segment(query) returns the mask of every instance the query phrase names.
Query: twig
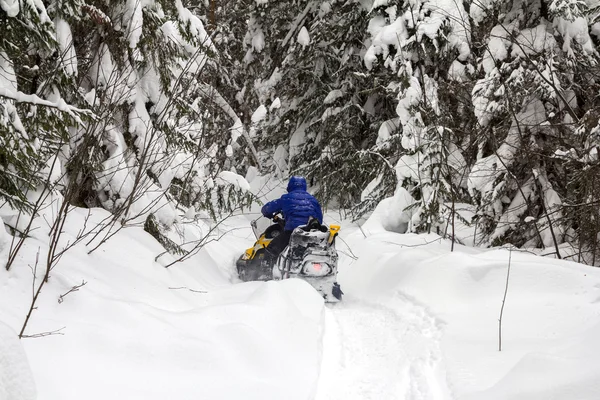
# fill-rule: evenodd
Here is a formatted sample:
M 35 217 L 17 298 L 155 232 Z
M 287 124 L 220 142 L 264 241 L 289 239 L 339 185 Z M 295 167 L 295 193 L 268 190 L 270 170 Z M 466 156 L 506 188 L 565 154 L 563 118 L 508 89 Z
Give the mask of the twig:
M 65 329 L 67 327 L 62 327 L 62 328 L 52 331 L 45 332 L 29 335 L 20 335 L 20 338 L 36 338 L 45 337 L 53 335 L 64 335 L 63 331 L 62 333 L 61 331 Z
M 187 290 L 196 293 L 209 293 L 206 291 L 196 290 L 185 287 L 169 287 L 169 289 L 174 290 Z
M 359 228 L 359 229 L 363 235 L 365 239 L 366 237 L 367 239 L 367 236 L 362 228 L 362 226 L 361 225 L 357 223 L 357 225 Z
M 508 289 L 511 264 L 512 246 L 509 250 L 508 270 L 507 271 L 506 283 L 504 295 L 503 297 L 499 320 L 499 351 L 503 350 L 502 349 L 502 324 L 503 312 L 505 304 Z
M 346 246 L 347 247 L 349 252 L 351 253 L 350 257 L 356 260 L 359 258 L 352 252 L 352 251 L 350 247 L 344 239 L 339 236 L 337 236 Z M 342 252 L 341 249 L 340 252 Z
M 87 284 L 87 282 L 83 280 L 82 279 L 82 283 L 78 285 L 73 286 L 70 290 L 65 293 L 61 295 L 59 295 L 58 302 L 60 304 L 64 301 L 64 297 L 73 292 L 79 291 L 80 288 Z

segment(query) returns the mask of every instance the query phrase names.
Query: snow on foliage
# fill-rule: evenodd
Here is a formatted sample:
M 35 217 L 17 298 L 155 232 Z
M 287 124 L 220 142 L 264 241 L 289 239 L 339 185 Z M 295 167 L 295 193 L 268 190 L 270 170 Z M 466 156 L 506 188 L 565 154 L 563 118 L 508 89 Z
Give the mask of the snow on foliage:
M 305 47 L 309 45 L 310 43 L 310 37 L 307 29 L 303 26 L 300 30 L 297 37 L 297 41 L 301 46 Z
M 337 99 L 344 96 L 344 92 L 342 90 L 338 89 L 334 89 L 328 93 L 324 100 L 324 104 L 330 104 L 334 102 Z
M 16 17 L 19 12 L 20 6 L 20 1 L 18 0 L 0 0 L 0 7 L 6 12 L 8 17 Z
M 281 107 L 281 102 L 278 96 L 271 104 L 269 108 L 269 111 L 272 111 Z
M 547 31 L 547 25 L 543 23 L 534 28 L 524 29 L 520 32 L 515 41 L 511 55 L 514 57 L 523 57 L 538 54 L 544 51 L 553 49 L 556 45 L 556 42 L 552 34 Z
M 275 151 L 273 155 L 273 163 L 275 167 L 275 174 L 277 178 L 283 179 L 287 178 L 289 171 L 287 160 L 288 158 L 288 153 L 283 145 L 279 145 Z
M 397 132 L 400 126 L 400 122 L 399 118 L 395 118 L 390 120 L 384 121 L 381 125 L 378 132 L 377 145 L 382 145 L 390 140 L 393 135 Z
M 484 20 L 488 13 L 492 10 L 494 5 L 498 0 L 479 0 L 471 4 L 470 11 L 470 16 L 476 26 Z
M 265 106 L 264 105 L 260 105 L 254 112 L 252 115 L 251 120 L 254 123 L 258 123 L 265 119 L 265 118 L 267 114 L 267 110 Z
M 132 50 L 136 48 L 142 35 L 143 23 L 143 16 L 142 9 L 145 2 L 138 0 L 126 0 L 124 5 L 123 20 L 123 25 L 125 28 L 126 35 L 129 42 L 129 46 Z
M 492 28 L 489 41 L 485 49 L 485 52 L 482 61 L 482 65 L 486 73 L 490 74 L 496 66 L 496 63 L 506 60 L 508 53 L 508 49 L 511 45 L 509 38 L 512 26 L 498 25 Z
M 75 50 L 73 46 L 73 38 L 69 24 L 63 19 L 58 18 L 55 20 L 56 38 L 59 44 L 63 66 L 67 75 L 77 76 L 78 71 L 77 66 L 77 58 Z
M 250 191 L 250 186 L 246 180 L 241 176 L 235 173 L 228 171 L 223 171 L 218 174 L 217 179 L 218 179 L 225 183 L 233 185 L 238 188 L 245 191 Z

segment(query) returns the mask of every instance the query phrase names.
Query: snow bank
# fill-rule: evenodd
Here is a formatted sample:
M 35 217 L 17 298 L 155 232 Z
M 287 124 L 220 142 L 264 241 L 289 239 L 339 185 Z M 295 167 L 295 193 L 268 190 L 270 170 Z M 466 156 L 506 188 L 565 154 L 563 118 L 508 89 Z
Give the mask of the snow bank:
M 125 399 L 274 399 L 309 399 L 314 395 L 319 369 L 321 346 L 323 302 L 314 289 L 302 281 L 240 283 L 235 285 L 234 261 L 253 239 L 247 216 L 238 216 L 223 222 L 214 234 L 222 240 L 210 242 L 196 255 L 167 269 L 161 266 L 176 259 L 169 254 L 155 258 L 165 250 L 154 239 L 140 228 L 126 228 L 93 253 L 82 243 L 66 253 L 52 273 L 26 330 L 29 335 L 63 328 L 62 334 L 23 341 L 39 391 L 45 400 L 94 399 L 120 398 Z M 0 318 L 15 330 L 20 328 L 31 300 L 32 275 L 28 265 L 33 265 L 38 247 L 44 260 L 46 238 L 43 234 L 26 242 L 21 257 L 9 272 L 0 267 Z M 16 352 L 14 343 L 2 341 L 5 336 L 0 325 L 0 394 L 5 380 L 3 365 L 25 365 L 22 358 L 6 360 L 7 349 Z M 86 217 L 86 210 L 75 209 L 65 228 L 65 242 L 72 239 Z M 88 226 L 109 215 L 104 210 L 94 209 Z M 79 291 L 68 294 L 59 305 L 57 298 L 82 281 L 87 282 Z M 34 398 L 9 396 L 7 400 Z M 198 230 L 209 228 L 197 225 Z
M 365 231 L 369 232 L 386 231 L 400 233 L 408 232 L 413 212 L 412 210 L 407 210 L 407 207 L 411 206 L 415 201 L 407 190 L 402 187 L 398 187 L 395 192 L 394 196 L 382 200 L 371 214 L 370 217 L 362 227 Z
M 36 398 L 36 393 L 35 386 L 25 353 L 16 333 L 8 326 L 0 321 L 0 400 L 32 400 Z
M 61 329 L 63 334 L 17 342 L 14 330 L 20 329 L 31 300 L 32 274 L 30 269 L 39 247 L 42 260 L 46 251 L 47 229 L 40 225 L 9 272 L 0 267 L 0 320 L 11 328 L 0 325 L 0 399 L 34 399 L 33 385 L 22 349 L 23 344 L 39 392 L 45 400 L 106 399 L 116 396 L 125 399 L 289 399 L 307 400 L 425 398 L 464 400 L 485 399 L 563 399 L 596 400 L 600 397 L 600 322 L 600 270 L 573 263 L 512 251 L 511 271 L 503 319 L 503 352 L 498 352 L 498 318 L 506 283 L 509 252 L 503 249 L 487 251 L 459 245 L 450 253 L 450 243 L 434 235 L 396 234 L 385 224 L 399 224 L 409 220 L 399 211 L 412 201 L 402 189 L 392 198 L 382 202 L 360 231 L 355 224 L 327 213 L 325 221 L 341 223 L 339 280 L 345 293 L 344 302 L 327 308 L 314 289 L 301 280 L 238 283 L 233 262 L 254 239 L 248 221 L 258 216 L 259 205 L 253 206 L 249 213 L 225 220 L 214 232 L 215 238 L 189 259 L 164 269 L 176 256 L 168 255 L 155 239 L 137 227 L 127 227 L 92 254 L 82 242 L 64 255 L 45 287 L 25 333 L 31 334 Z M 281 196 L 285 183 L 247 171 L 249 189 L 264 201 Z M 76 208 L 66 221 L 64 243 L 72 243 L 88 212 Z M 176 233 L 185 238 L 205 236 L 211 225 L 197 222 Z M 89 217 L 88 227 L 109 216 L 105 210 L 93 209 Z M 86 285 L 56 301 L 77 284 Z
M 591 400 L 600 398 L 600 345 L 597 340 L 600 330 L 598 319 L 600 312 L 600 271 L 580 264 L 539 257 L 515 251 L 511 253 L 511 272 L 503 319 L 502 352 L 498 352 L 498 319 L 506 284 L 509 251 L 503 249 L 486 251 L 456 245 L 456 252 L 450 252 L 450 243 L 434 235 L 397 234 L 386 232 L 377 220 L 372 218 L 363 227 L 367 239 L 360 232 L 345 238 L 359 258 L 349 266 L 341 269 L 339 279 L 346 294 L 346 301 L 374 304 L 376 309 L 414 308 L 424 321 L 414 328 L 429 339 L 434 356 L 430 366 L 436 370 L 436 382 L 445 381 L 452 395 L 440 397 L 462 400 L 481 399 L 568 399 Z M 426 379 L 419 370 L 410 379 Z

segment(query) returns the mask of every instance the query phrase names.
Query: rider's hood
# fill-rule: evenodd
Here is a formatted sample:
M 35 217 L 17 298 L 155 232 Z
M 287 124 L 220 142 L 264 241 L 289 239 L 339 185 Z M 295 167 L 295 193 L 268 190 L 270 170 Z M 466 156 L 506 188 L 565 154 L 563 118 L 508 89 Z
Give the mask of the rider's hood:
M 292 176 L 289 181 L 288 185 L 287 186 L 287 192 L 291 192 L 295 190 L 301 190 L 306 191 L 307 187 L 307 184 L 305 178 L 301 176 Z

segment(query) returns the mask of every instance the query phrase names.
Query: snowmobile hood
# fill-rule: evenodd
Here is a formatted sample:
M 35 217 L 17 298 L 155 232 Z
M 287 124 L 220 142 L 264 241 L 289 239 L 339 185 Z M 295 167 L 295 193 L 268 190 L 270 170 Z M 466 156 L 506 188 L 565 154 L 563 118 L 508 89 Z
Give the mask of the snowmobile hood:
M 289 181 L 288 185 L 287 186 L 287 191 L 290 192 L 297 190 L 301 190 L 306 191 L 307 187 L 307 184 L 305 178 L 301 176 L 292 176 Z

